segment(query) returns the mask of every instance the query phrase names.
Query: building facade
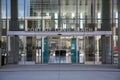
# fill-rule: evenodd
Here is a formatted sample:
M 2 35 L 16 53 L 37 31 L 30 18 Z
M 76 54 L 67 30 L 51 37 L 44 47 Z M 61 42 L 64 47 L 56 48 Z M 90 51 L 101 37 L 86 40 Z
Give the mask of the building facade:
M 2 0 L 1 4 L 2 10 L 2 17 L 1 15 L 2 21 L 2 50 L 5 56 L 5 63 L 27 64 L 44 63 L 74 63 L 95 64 L 109 64 L 118 63 L 118 32 L 117 34 L 118 26 L 118 4 L 117 0 Z

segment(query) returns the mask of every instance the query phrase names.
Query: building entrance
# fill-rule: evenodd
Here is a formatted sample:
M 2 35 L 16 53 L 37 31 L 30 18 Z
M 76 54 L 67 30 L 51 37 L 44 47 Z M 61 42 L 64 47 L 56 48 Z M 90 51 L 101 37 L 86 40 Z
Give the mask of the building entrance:
M 36 35 L 37 36 L 33 35 L 29 36 L 28 35 L 24 36 L 19 35 L 17 36 L 8 36 L 8 47 L 9 57 L 14 57 L 17 62 L 18 59 L 19 64 L 29 64 L 52 63 L 74 63 L 91 64 L 102 64 L 100 63 L 104 60 L 108 60 L 111 61 L 112 56 L 111 52 L 112 54 L 111 40 L 111 36 L 93 35 L 94 36 L 90 35 L 81 36 L 77 35 L 51 35 L 47 36 L 43 35 L 42 36 Z M 102 41 L 104 41 L 108 43 L 107 45 L 101 45 Z M 16 54 L 13 55 L 14 51 Z M 105 49 L 104 46 L 107 46 Z M 9 59 L 8 59 L 9 61 L 11 60 Z
M 50 53 L 49 63 L 71 63 L 71 37 L 69 36 L 50 36 L 49 39 Z

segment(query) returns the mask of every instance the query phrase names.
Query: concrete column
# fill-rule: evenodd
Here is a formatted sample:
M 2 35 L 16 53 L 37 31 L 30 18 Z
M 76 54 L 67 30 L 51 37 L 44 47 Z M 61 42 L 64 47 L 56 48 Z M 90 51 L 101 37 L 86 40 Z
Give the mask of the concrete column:
M 8 18 L 7 20 L 7 31 L 9 31 L 9 24 L 10 20 Z
M 41 20 L 38 20 L 38 22 L 37 29 L 41 30 L 40 28 L 41 26 Z M 39 30 L 37 30 L 37 31 L 38 31 Z
M 11 36 L 10 39 L 10 48 L 11 48 L 8 58 L 8 63 L 10 63 L 14 64 L 18 63 L 19 51 L 19 38 L 16 34 L 15 36 Z M 11 18 L 9 30 L 12 31 L 18 31 L 19 30 L 18 21 L 18 0 L 11 0 Z
M 101 30 L 104 31 L 104 30 L 109 31 L 111 30 L 110 23 L 110 12 L 111 14 L 110 9 L 110 0 L 102 0 L 102 23 Z M 107 6 L 106 7 L 106 5 L 107 5 Z
M 43 60 L 44 55 L 43 57 L 44 51 L 44 37 L 42 37 L 42 48 L 41 59 L 41 63 L 43 63 L 44 58 Z
M 112 63 L 111 60 L 112 62 L 111 57 L 111 38 L 112 37 L 108 36 L 103 35 L 102 37 L 101 35 L 101 43 L 102 57 L 102 63 L 105 64 L 111 64 Z
M 76 36 L 76 63 L 80 62 L 79 61 L 79 58 L 78 53 L 79 55 L 78 51 L 79 52 L 78 46 L 79 48 L 78 43 L 78 38 L 80 37 Z
M 111 30 L 110 23 L 110 0 L 102 0 L 102 22 L 101 31 L 110 31 Z M 106 37 L 104 34 L 102 37 L 101 35 L 101 44 L 102 58 L 102 63 L 105 64 L 112 63 L 110 61 L 112 60 L 108 60 L 109 55 L 108 54 L 108 50 L 110 50 L 110 45 L 111 47 L 110 42 L 110 37 Z M 106 7 L 106 5 L 107 5 L 107 6 Z
M 14 31 L 19 30 L 18 21 L 18 0 L 11 0 L 11 16 L 10 29 L 9 27 L 10 31 Z
M 25 20 L 25 31 L 28 31 L 28 22 L 29 21 Z
M 95 40 L 96 38 L 96 47 L 95 60 L 95 64 L 99 64 L 100 60 L 99 55 L 99 42 L 100 36 L 96 36 Z
M 2 37 L 1 33 L 2 35 L 1 25 L 2 27 L 1 22 L 1 0 L 0 1 L 0 67 L 1 65 L 1 35 Z
M 24 58 L 25 61 L 23 62 L 27 62 L 26 61 L 27 50 L 26 49 L 27 45 L 26 42 L 27 44 L 26 40 L 26 36 L 23 37 L 24 39 L 23 38 L 24 42 L 23 46 L 24 44 L 24 49 L 23 50 L 25 51 L 23 51 L 25 59 Z
M 118 0 L 118 68 L 120 68 L 120 0 Z
M 45 20 L 43 18 L 42 23 L 42 31 L 45 31 Z
M 14 62 L 15 64 L 18 63 L 19 53 L 19 37 L 18 36 L 14 36 L 15 40 L 15 42 L 14 46 L 15 44 L 14 49 Z
M 18 36 L 13 36 L 11 37 L 10 38 L 10 48 L 11 48 L 9 53 L 8 62 L 8 63 L 13 64 L 17 64 L 18 63 L 19 51 L 19 40 Z

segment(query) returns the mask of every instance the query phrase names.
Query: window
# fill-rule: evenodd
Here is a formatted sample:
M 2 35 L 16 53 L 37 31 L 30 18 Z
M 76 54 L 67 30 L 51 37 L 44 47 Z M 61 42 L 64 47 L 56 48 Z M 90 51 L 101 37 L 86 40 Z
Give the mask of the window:
M 3 20 L 2 23 L 2 29 L 6 29 L 6 20 Z

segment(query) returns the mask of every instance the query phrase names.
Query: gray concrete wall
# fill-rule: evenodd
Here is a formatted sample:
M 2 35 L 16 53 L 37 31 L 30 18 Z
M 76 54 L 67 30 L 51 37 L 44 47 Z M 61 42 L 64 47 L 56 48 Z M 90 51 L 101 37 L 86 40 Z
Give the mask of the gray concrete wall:
M 15 36 L 10 37 L 10 47 L 11 49 L 9 53 L 8 59 L 8 63 L 15 64 L 19 63 L 18 62 L 19 52 L 19 37 L 15 35 Z M 18 31 L 19 30 L 18 21 L 18 0 L 11 0 L 11 19 L 10 26 L 9 30 L 12 31 Z
M 11 64 L 17 64 L 18 63 L 19 49 L 19 40 L 18 36 L 14 36 L 10 37 L 10 45 L 11 49 L 9 53 L 10 53 L 8 59 L 8 63 Z
M 101 31 L 110 31 L 111 30 L 110 19 L 110 0 L 102 0 L 102 20 Z M 110 44 L 110 40 L 111 38 L 107 36 L 103 35 L 102 37 L 101 35 L 101 43 L 102 57 L 102 62 L 103 64 L 107 64 L 111 63 L 111 56 L 108 51 L 109 50 L 110 50 L 111 45 Z M 106 5 L 107 5 L 107 6 L 106 7 Z
M 118 68 L 120 68 L 120 0 L 118 0 Z
M 1 65 L 1 33 L 2 35 L 1 26 L 1 0 L 0 1 L 0 67 Z
M 14 31 L 19 30 L 18 23 L 18 0 L 11 0 L 11 16 L 10 29 L 9 27 L 10 31 Z

